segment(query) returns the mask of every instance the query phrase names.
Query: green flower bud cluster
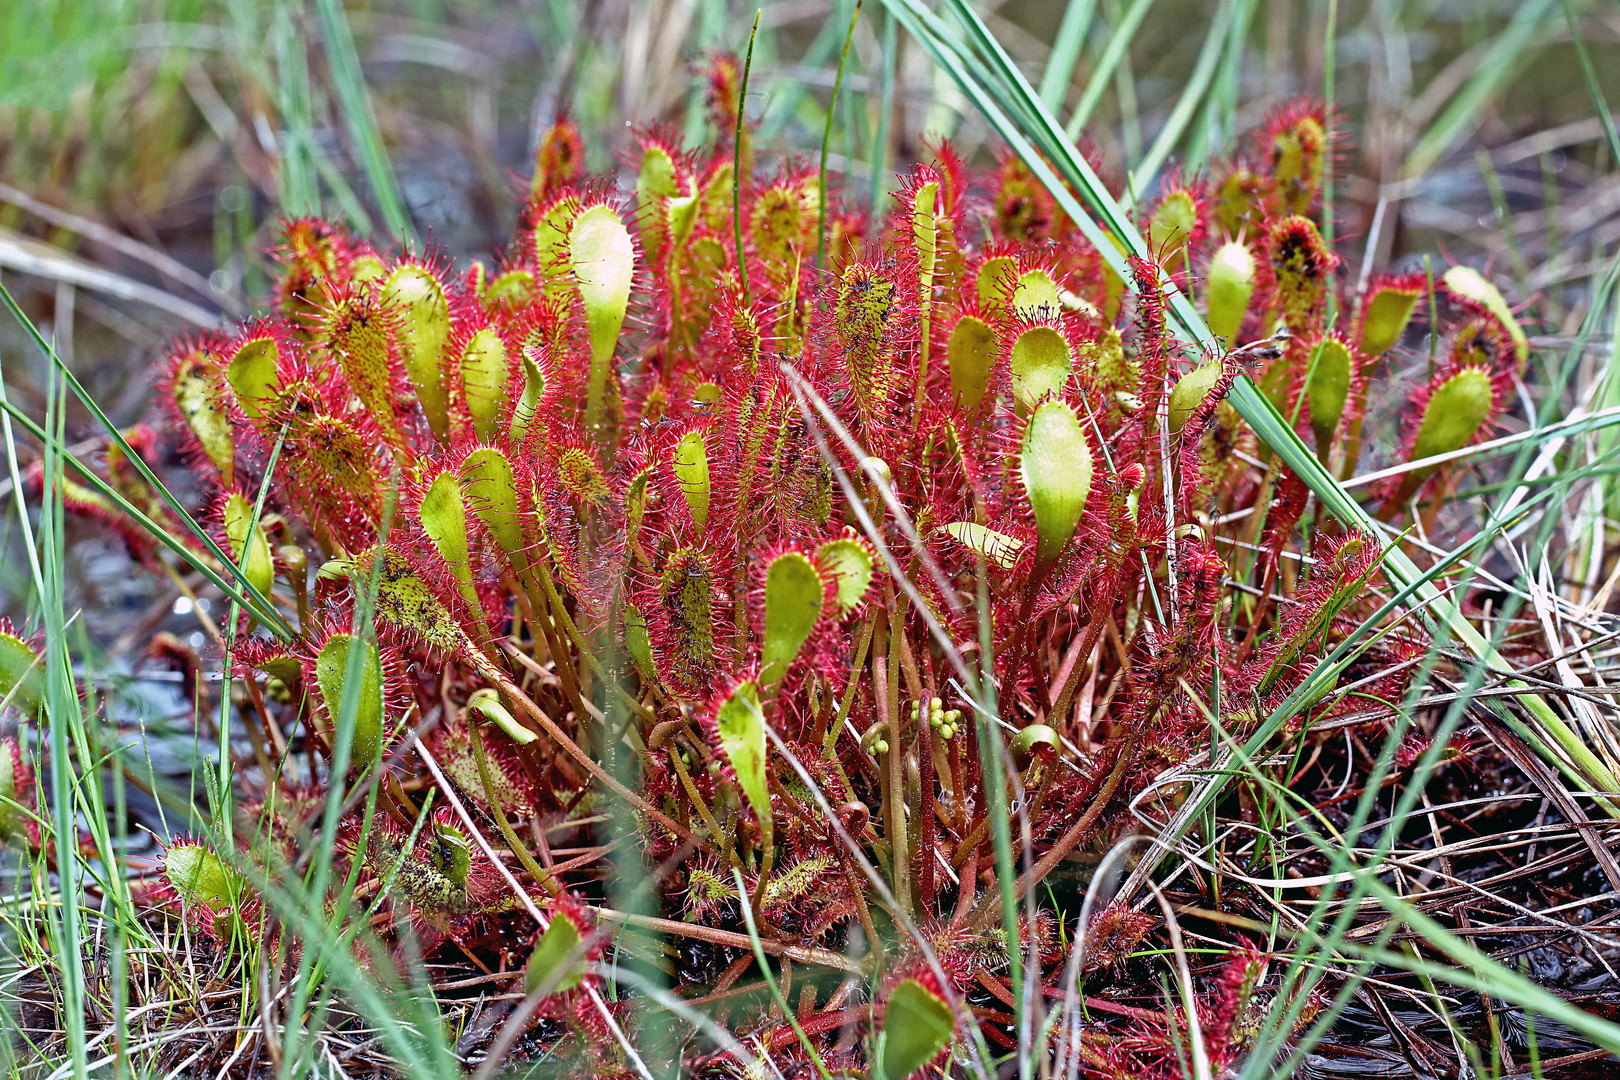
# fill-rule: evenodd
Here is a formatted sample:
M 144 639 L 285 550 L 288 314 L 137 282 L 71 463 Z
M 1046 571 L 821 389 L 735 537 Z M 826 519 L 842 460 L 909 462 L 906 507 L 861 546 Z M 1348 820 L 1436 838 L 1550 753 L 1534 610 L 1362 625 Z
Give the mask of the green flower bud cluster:
M 961 725 L 961 709 L 944 709 L 942 700 L 938 697 L 933 697 L 926 703 L 928 712 L 928 724 L 945 740 L 951 740 Z M 913 702 L 911 706 L 911 720 L 915 723 L 919 722 L 924 702 Z

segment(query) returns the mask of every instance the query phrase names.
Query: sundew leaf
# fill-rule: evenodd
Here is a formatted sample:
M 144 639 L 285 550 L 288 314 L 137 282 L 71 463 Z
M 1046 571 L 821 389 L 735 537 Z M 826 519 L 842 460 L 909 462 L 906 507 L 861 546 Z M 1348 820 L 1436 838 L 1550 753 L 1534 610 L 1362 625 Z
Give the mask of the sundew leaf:
M 734 775 L 739 788 L 760 821 L 767 848 L 771 843 L 772 814 L 767 779 L 767 739 L 758 684 L 751 680 L 741 682 L 716 710 L 716 728 L 722 752 Z
M 215 379 L 217 371 L 202 350 L 196 350 L 182 360 L 175 371 L 171 385 L 174 404 L 188 425 L 207 458 L 219 471 L 226 486 L 232 483 L 234 460 L 234 439 L 229 416 L 219 404 Z
M 460 482 L 453 473 L 446 471 L 436 476 L 423 496 L 419 508 L 419 519 L 424 531 L 455 577 L 459 592 L 474 612 L 483 610 L 472 574 L 470 550 L 466 528 L 466 509 Z
M 170 885 L 194 902 L 220 907 L 234 905 L 245 890 L 245 881 L 211 850 L 197 842 L 181 842 L 168 849 L 164 855 L 164 874 Z
M 1448 453 L 1465 447 L 1490 415 L 1494 399 L 1494 394 L 1490 374 L 1483 369 L 1468 367 L 1457 372 L 1435 390 L 1426 407 L 1413 445 L 1412 460 Z
M 1529 349 L 1527 337 L 1498 288 L 1471 267 L 1459 265 L 1450 268 L 1443 277 L 1444 284 L 1451 293 L 1482 305 L 1504 325 L 1514 342 L 1518 363 L 1523 364 L 1527 358 Z
M 1013 291 L 1012 302 L 1014 313 L 1021 317 L 1028 318 L 1063 310 L 1060 292 L 1052 279 L 1044 270 L 1029 270 L 1019 277 Z
M 399 341 L 405 369 L 432 432 L 442 443 L 449 432 L 448 401 L 444 377 L 445 350 L 451 333 L 451 323 L 446 296 L 441 284 L 432 273 L 422 266 L 408 264 L 398 268 L 387 278 L 382 290 L 382 304 L 399 314 Z
M 685 433 L 676 444 L 672 457 L 673 470 L 693 518 L 700 529 L 706 525 L 711 495 L 710 472 L 706 447 L 701 430 L 692 430 Z
M 996 256 L 986 260 L 981 266 L 976 279 L 976 290 L 981 306 L 987 310 L 1004 309 L 1010 304 L 1009 290 L 1016 288 L 1015 277 L 1017 270 L 1017 260 L 1011 256 Z
M 764 591 L 764 622 L 759 685 L 768 695 L 779 684 L 821 617 L 826 590 L 825 582 L 810 559 L 802 553 L 789 551 L 781 554 L 772 560 L 767 570 Z
M 472 334 L 463 349 L 459 365 L 461 376 L 463 401 L 478 438 L 483 441 L 494 440 L 497 431 L 496 424 L 505 394 L 509 368 L 506 346 L 494 327 L 484 327 Z
M 249 338 L 237 351 L 227 367 L 227 378 L 245 415 L 252 421 L 262 419 L 264 405 L 278 385 L 278 348 L 274 337 Z
M 335 725 L 351 719 L 345 712 L 348 666 L 351 649 L 358 645 L 365 650 L 358 670 L 359 682 L 351 698 L 353 733 L 350 758 L 351 765 L 363 773 L 380 759 L 382 747 L 384 716 L 383 682 L 381 660 L 376 646 L 351 635 L 335 635 L 323 645 L 316 659 L 317 686 L 331 722 Z M 335 744 L 338 732 L 335 727 L 326 734 Z
M 1013 569 L 1024 546 L 1019 539 L 976 523 L 964 521 L 949 523 L 941 527 L 941 531 L 1003 569 Z
M 854 538 L 840 538 L 823 544 L 816 550 L 815 563 L 820 571 L 831 578 L 834 584 L 834 596 L 840 615 L 847 616 L 858 607 L 869 589 L 874 570 L 871 553 L 864 544 Z
M 603 395 L 614 351 L 627 312 L 635 266 L 635 249 L 629 230 L 611 206 L 597 205 L 583 211 L 574 221 L 568 237 L 569 257 L 585 312 L 592 357 L 587 393 L 587 425 L 595 429 L 602 423 Z
M 1013 393 L 1019 404 L 1026 409 L 1050 394 L 1061 391 L 1066 384 L 1072 371 L 1072 355 L 1067 340 L 1055 329 L 1048 326 L 1034 326 L 1021 333 L 1013 344 L 1010 360 Z
M 403 444 L 405 440 L 394 411 L 394 390 L 390 362 L 392 332 L 387 312 L 372 300 L 369 293 L 361 293 L 341 302 L 329 316 L 328 344 L 338 360 L 355 393 L 378 426 L 393 443 Z
M 624 624 L 626 649 L 633 663 L 641 674 L 650 682 L 657 683 L 657 666 L 652 652 L 650 635 L 646 618 L 634 605 L 626 604 L 624 608 Z
M 1093 468 L 1089 446 L 1080 422 L 1071 407 L 1059 400 L 1046 400 L 1032 412 L 1025 427 L 1020 454 L 1021 477 L 1037 527 L 1037 566 L 1050 566 L 1068 545 L 1083 512 L 1090 488 Z
M 955 1019 L 947 1002 L 916 979 L 908 978 L 900 982 L 890 994 L 879 1039 L 878 1057 L 885 1080 L 906 1080 L 936 1059 L 949 1045 L 954 1031 Z
M 918 262 L 918 270 L 924 303 L 931 297 L 938 252 L 937 183 L 931 181 L 920 186 L 917 191 L 913 211 L 912 234 Z
M 254 504 L 241 494 L 233 492 L 227 497 L 223 510 L 223 524 L 234 556 L 248 582 L 262 594 L 269 596 L 274 578 L 274 565 L 268 540 L 261 524 L 254 521 Z
M 1189 241 L 1197 221 L 1197 208 L 1191 195 L 1186 190 L 1178 190 L 1170 193 L 1156 210 L 1150 222 L 1148 242 L 1160 258 L 1167 261 Z
M 952 329 L 946 347 L 952 392 L 958 402 L 969 412 L 977 411 L 985 396 L 996 355 L 996 334 L 989 324 L 976 316 L 963 316 Z
M 660 201 L 676 194 L 674 163 L 667 150 L 658 144 L 648 144 L 644 150 L 636 184 L 637 200 L 637 227 L 644 232 L 654 227 L 657 222 Z
M 1374 291 L 1367 302 L 1362 323 L 1360 347 L 1365 354 L 1376 356 L 1388 351 L 1401 339 L 1422 294 L 1416 289 L 1404 289 L 1387 285 Z
M 1345 406 L 1353 370 L 1353 358 L 1344 343 L 1329 336 L 1316 345 L 1309 359 L 1306 395 L 1319 456 L 1327 453 Z
M 38 715 L 44 695 L 42 660 L 35 650 L 20 638 L 8 633 L 0 632 L 0 700 L 7 700 L 10 706 L 26 713 Z
M 1183 375 L 1172 389 L 1168 397 L 1168 426 L 1172 434 L 1179 432 L 1186 422 L 1206 399 L 1223 374 L 1221 360 L 1214 360 L 1202 365 Z
M 511 464 L 500 450 L 493 447 L 480 447 L 468 454 L 461 467 L 461 482 L 472 511 L 490 531 L 498 546 L 510 557 L 515 557 L 526 548 L 519 513 L 519 500 Z
M 545 378 L 534 359 L 526 354 L 522 359 L 525 378 L 524 388 L 520 398 L 513 410 L 509 430 L 510 440 L 515 444 L 521 443 L 527 434 L 545 390 Z
M 564 915 L 556 915 L 540 939 L 525 966 L 525 992 L 531 994 L 546 986 L 550 987 L 549 994 L 563 993 L 580 985 L 586 973 L 582 934 L 573 920 Z
M 364 582 L 377 569 L 374 609 L 379 619 L 420 638 L 431 646 L 453 655 L 474 666 L 483 676 L 495 669 L 474 645 L 461 625 L 403 555 L 388 549 L 374 549 L 354 562 L 357 579 Z M 381 567 L 374 565 L 380 557 Z
M 1255 276 L 1255 259 L 1246 244 L 1228 240 L 1212 257 L 1207 271 L 1205 290 L 1209 330 L 1224 342 L 1230 348 L 1239 332 L 1253 292 Z

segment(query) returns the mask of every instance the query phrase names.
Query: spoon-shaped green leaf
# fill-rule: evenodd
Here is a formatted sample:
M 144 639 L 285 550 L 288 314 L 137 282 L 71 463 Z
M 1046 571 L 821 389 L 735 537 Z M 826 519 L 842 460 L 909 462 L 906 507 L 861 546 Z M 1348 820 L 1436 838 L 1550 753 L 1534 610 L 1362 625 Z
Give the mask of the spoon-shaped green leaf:
M 628 229 L 612 206 L 596 205 L 584 210 L 573 223 L 568 240 L 569 257 L 584 310 L 589 334 L 592 358 L 587 387 L 586 426 L 597 429 L 602 423 L 603 397 L 613 355 L 627 310 L 635 266 L 635 247 Z
M 863 600 L 870 586 L 874 570 L 871 552 L 861 541 L 847 537 L 828 541 L 817 549 L 815 560 L 817 568 L 833 580 L 835 592 L 835 600 L 841 616 L 848 616 Z
M 954 1016 L 947 1002 L 916 979 L 908 978 L 900 982 L 891 993 L 885 1009 L 883 1024 L 879 1037 L 878 1058 L 885 1080 L 906 1080 L 932 1062 L 949 1046 L 955 1026 Z
M 1060 400 L 1046 400 L 1032 412 L 1025 427 L 1020 456 L 1021 479 L 1035 520 L 1037 534 L 1036 567 L 1048 567 L 1064 552 L 1081 518 L 1090 489 L 1093 468 L 1089 446 L 1080 423 L 1072 408 Z
M 398 339 L 406 372 L 434 435 L 442 442 L 448 435 L 448 402 L 444 379 L 444 354 L 452 329 L 446 296 L 438 279 L 424 267 L 408 263 L 393 271 L 386 280 L 382 292 L 382 303 L 399 314 Z
M 767 739 L 758 686 L 752 681 L 743 681 L 716 710 L 716 726 L 721 750 L 735 777 L 739 787 L 761 824 L 764 846 L 768 850 L 773 842 L 773 824 L 767 777 Z
M 331 724 L 353 723 L 350 765 L 363 773 L 380 759 L 383 739 L 384 711 L 382 667 L 380 656 L 375 645 L 350 635 L 335 635 L 323 645 L 316 659 L 316 682 Z M 359 681 L 349 703 L 345 699 L 350 651 L 357 646 L 364 650 L 358 671 Z M 325 734 L 335 745 L 337 732 L 335 727 Z M 350 705 L 352 716 L 343 709 L 346 704 Z
M 241 494 L 233 492 L 227 497 L 223 510 L 223 522 L 231 553 L 236 559 L 248 581 L 263 595 L 269 596 L 274 576 L 274 566 L 269 543 L 261 524 L 253 520 L 254 504 Z
M 789 551 L 775 557 L 767 569 L 764 590 L 764 622 L 759 685 L 768 696 L 781 681 L 821 617 L 826 590 L 825 582 L 810 559 L 802 553 Z
M 1020 406 L 1027 409 L 1049 394 L 1061 391 L 1067 382 L 1072 369 L 1072 355 L 1067 341 L 1056 329 L 1043 325 L 1025 329 L 1014 342 L 1010 359 L 1013 392 Z
M 706 447 L 701 430 L 692 430 L 685 433 L 677 443 L 672 456 L 673 470 L 694 520 L 701 529 L 706 525 L 711 493 L 709 464 Z

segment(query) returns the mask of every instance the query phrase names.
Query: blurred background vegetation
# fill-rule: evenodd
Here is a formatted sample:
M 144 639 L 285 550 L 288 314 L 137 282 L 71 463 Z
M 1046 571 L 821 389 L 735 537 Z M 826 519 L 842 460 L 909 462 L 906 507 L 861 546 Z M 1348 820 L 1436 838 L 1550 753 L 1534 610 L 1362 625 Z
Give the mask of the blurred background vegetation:
M 135 424 L 147 413 L 151 364 L 165 341 L 264 310 L 269 249 L 285 214 L 338 214 L 375 235 L 438 248 L 462 264 L 488 257 L 517 220 L 538 136 L 564 111 L 581 126 L 592 171 L 621 174 L 631 125 L 666 123 L 694 142 L 706 136 L 701 62 L 715 50 L 742 51 L 756 6 L 712 0 L 391 0 L 29 0 L 0 6 L 0 275 L 117 424 Z M 1222 151 L 1273 108 L 1297 96 L 1334 96 L 1341 118 L 1334 218 L 1351 245 L 1350 274 L 1417 264 L 1425 254 L 1494 265 L 1514 303 L 1534 301 L 1543 338 L 1565 336 L 1582 314 L 1595 269 L 1620 243 L 1620 186 L 1570 32 L 1576 26 L 1607 98 L 1620 101 L 1620 4 L 1554 0 L 1017 0 L 976 5 L 1007 50 L 1069 126 L 1091 141 L 1118 189 L 1148 197 L 1162 160 Z M 989 160 L 998 146 L 980 116 L 877 0 L 864 4 L 831 137 L 831 180 L 855 203 L 871 205 L 884 179 L 911 162 L 925 136 L 948 136 L 969 159 Z M 763 157 L 817 154 L 841 44 L 855 0 L 775 0 L 762 6 L 749 104 Z M 66 600 L 113 668 L 164 626 L 203 643 L 181 581 L 169 588 L 131 571 L 126 553 L 99 528 L 70 523 Z M 10 323 L 0 328 L 0 360 L 10 392 L 42 416 L 45 360 Z M 21 616 L 28 591 L 9 514 L 0 531 L 0 613 Z M 94 434 L 92 418 L 69 409 L 68 443 Z

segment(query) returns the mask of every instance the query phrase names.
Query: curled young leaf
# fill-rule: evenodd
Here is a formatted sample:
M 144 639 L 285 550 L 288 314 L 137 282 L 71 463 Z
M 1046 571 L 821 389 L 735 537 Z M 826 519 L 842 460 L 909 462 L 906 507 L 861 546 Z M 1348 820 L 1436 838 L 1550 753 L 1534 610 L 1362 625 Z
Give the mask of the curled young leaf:
M 970 550 L 1003 569 L 1011 570 L 1016 564 L 1018 557 L 1024 546 L 1023 542 L 1016 538 L 973 522 L 950 522 L 939 529 Z
M 1448 291 L 1461 298 L 1483 306 L 1503 324 L 1513 340 L 1518 361 L 1522 365 L 1528 357 L 1529 346 L 1526 335 L 1500 291 L 1477 271 L 1468 266 L 1458 265 L 1450 268 L 1445 274 L 1443 280 Z

